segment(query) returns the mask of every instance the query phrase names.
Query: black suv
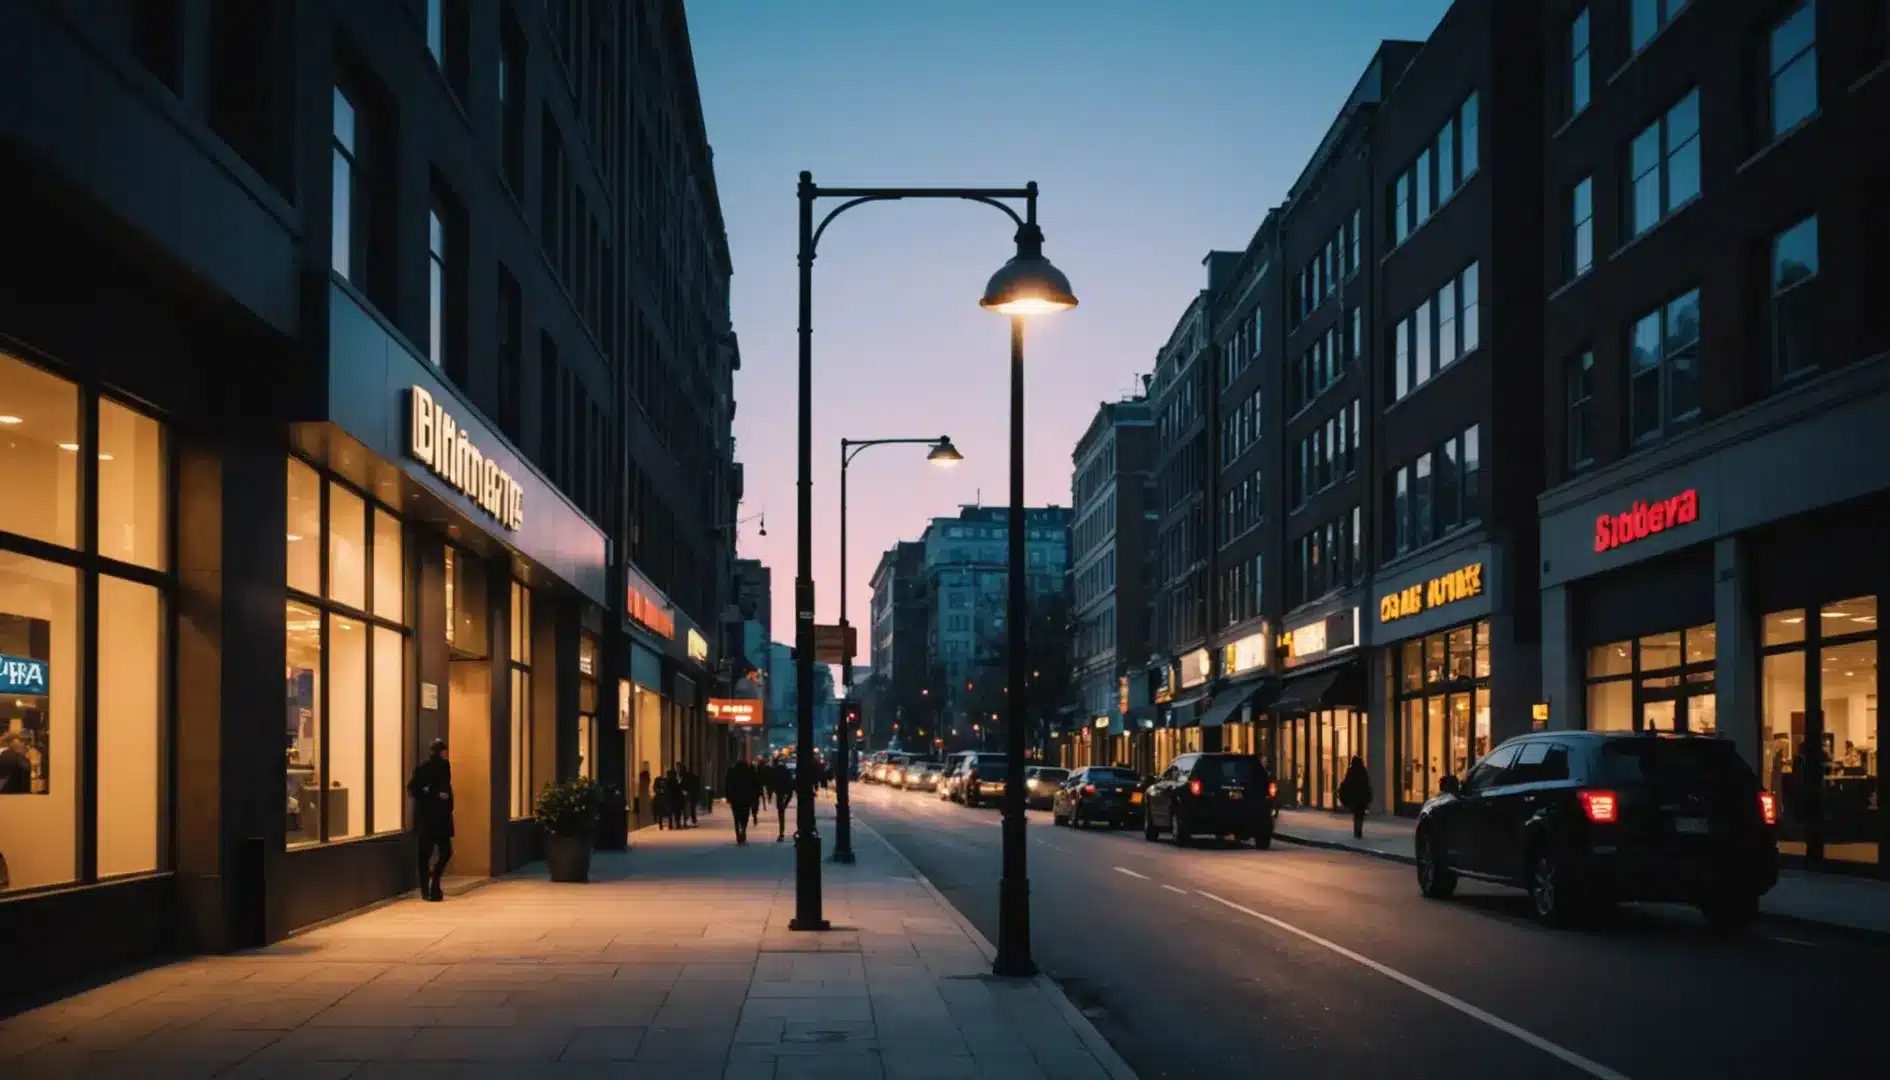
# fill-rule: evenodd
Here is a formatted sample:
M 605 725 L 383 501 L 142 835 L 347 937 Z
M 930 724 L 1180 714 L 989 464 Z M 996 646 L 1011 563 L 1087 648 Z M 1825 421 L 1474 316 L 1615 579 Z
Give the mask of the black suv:
M 1069 775 L 1054 793 L 1050 806 L 1054 825 L 1072 825 L 1079 828 L 1095 822 L 1105 823 L 1112 828 L 1123 828 L 1141 817 L 1143 794 L 1139 789 L 1139 778 L 1133 770 L 1123 767 L 1089 766 Z
M 1461 783 L 1447 776 L 1442 793 L 1425 804 L 1418 817 L 1415 836 L 1418 882 L 1424 897 L 1449 897 L 1460 875 L 1528 889 L 1535 913 L 1544 923 L 1563 924 L 1614 901 L 1682 902 L 1697 905 L 1715 930 L 1736 930 L 1756 918 L 1759 898 L 1777 882 L 1776 803 L 1727 739 L 1688 735 L 1544 731 L 1509 740 L 1474 765 Z
M 1145 794 L 1144 837 L 1152 843 L 1163 830 L 1173 832 L 1177 846 L 1187 846 L 1195 835 L 1208 834 L 1244 842 L 1251 839 L 1262 850 L 1271 846 L 1274 825 L 1273 802 L 1275 790 L 1266 769 L 1255 755 L 1219 753 L 1191 753 L 1180 756 L 1148 786 Z

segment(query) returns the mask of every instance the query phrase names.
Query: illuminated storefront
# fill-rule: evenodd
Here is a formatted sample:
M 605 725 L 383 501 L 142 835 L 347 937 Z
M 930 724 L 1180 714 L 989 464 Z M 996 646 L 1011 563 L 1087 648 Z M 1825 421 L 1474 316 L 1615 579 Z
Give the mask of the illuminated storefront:
M 1274 761 L 1273 771 L 1282 805 L 1330 809 L 1337 807 L 1337 788 L 1352 755 L 1359 754 L 1368 742 L 1370 726 L 1363 693 L 1363 673 L 1358 654 L 1361 642 L 1361 610 L 1353 606 L 1290 625 L 1277 642 L 1277 660 L 1284 674 L 1280 694 L 1270 707 Z

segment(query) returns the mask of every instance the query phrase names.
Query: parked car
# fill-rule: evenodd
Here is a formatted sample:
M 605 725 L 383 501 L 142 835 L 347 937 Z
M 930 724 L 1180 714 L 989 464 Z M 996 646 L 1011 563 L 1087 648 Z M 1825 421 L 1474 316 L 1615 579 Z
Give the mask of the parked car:
M 1213 835 L 1242 842 L 1252 840 L 1261 850 L 1271 847 L 1274 823 L 1273 804 L 1276 791 L 1265 767 L 1254 754 L 1190 753 L 1179 757 L 1145 789 L 1144 839 L 1154 842 L 1164 830 L 1172 833 L 1178 846 L 1188 846 L 1196 835 Z
M 1114 828 L 1125 827 L 1141 818 L 1144 798 L 1140 778 L 1133 770 L 1121 767 L 1090 766 L 1078 770 L 1055 792 L 1051 808 L 1053 824 L 1080 827 L 1099 822 Z
M 1030 766 L 1025 768 L 1026 786 L 1026 805 L 1028 809 L 1051 809 L 1055 796 L 1069 777 L 1070 770 L 1046 766 Z
M 1756 918 L 1760 897 L 1777 882 L 1776 802 L 1728 740 L 1706 736 L 1620 732 L 1543 732 L 1511 738 L 1473 766 L 1462 782 L 1447 776 L 1441 793 L 1421 808 L 1414 836 L 1420 892 L 1428 898 L 1447 898 L 1463 876 L 1526 889 L 1541 922 L 1563 925 L 1615 901 L 1679 902 L 1696 905 L 1715 930 L 1734 931 Z
M 1008 761 L 1005 755 L 991 752 L 966 751 L 958 755 L 952 772 L 948 774 L 946 798 L 970 807 L 977 807 L 1001 799 L 1008 776 Z

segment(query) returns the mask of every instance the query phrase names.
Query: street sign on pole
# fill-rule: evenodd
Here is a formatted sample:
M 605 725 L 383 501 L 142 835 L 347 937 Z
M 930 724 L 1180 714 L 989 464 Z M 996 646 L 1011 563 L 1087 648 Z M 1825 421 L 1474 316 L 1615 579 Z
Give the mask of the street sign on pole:
M 814 662 L 824 664 L 849 664 L 852 657 L 856 655 L 857 629 L 851 626 L 815 624 L 814 629 Z

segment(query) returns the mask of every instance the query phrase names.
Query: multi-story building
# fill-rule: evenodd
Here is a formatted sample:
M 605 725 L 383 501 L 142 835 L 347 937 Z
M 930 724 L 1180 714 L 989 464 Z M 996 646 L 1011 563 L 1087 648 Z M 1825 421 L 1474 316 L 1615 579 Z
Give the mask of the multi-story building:
M 926 698 L 936 700 L 929 735 L 906 738 L 902 727 L 902 745 L 915 746 L 920 738 L 972 741 L 983 734 L 986 723 L 1003 714 L 1008 573 L 1008 507 L 964 506 L 957 516 L 932 518 L 919 542 L 924 545 L 924 571 L 928 597 Z M 1025 509 L 1027 598 L 1034 608 L 1062 596 L 1069 564 L 1068 532 L 1070 510 L 1053 506 Z
M 913 541 L 900 541 L 883 553 L 871 577 L 871 671 L 861 716 L 866 733 L 861 745 L 863 750 L 883 749 L 893 736 L 895 726 L 909 717 L 918 729 L 929 712 L 928 659 L 930 605 L 925 563 L 925 544 Z
M 535 855 L 532 793 L 570 775 L 626 776 L 626 760 L 674 761 L 706 743 L 688 691 L 712 658 L 689 625 L 715 625 L 728 521 L 740 485 L 726 433 L 735 353 L 726 310 L 728 263 L 679 0 L 634 5 L 353 3 L 0 4 L 0 66 L 15 82 L 0 109 L 0 227 L 11 257 L 0 273 L 0 418 L 17 495 L 0 514 L 0 649 L 19 673 L 0 740 L 31 763 L 33 796 L 0 800 L 0 932 L 14 947 L 0 997 L 171 949 L 221 950 L 261 943 L 413 887 L 405 778 L 435 738 L 444 738 L 457 775 L 455 873 L 497 874 Z M 633 614 L 658 630 L 641 664 L 611 631 Z
M 1687 4 L 1547 3 L 1538 40 L 1546 93 L 1538 100 L 1544 175 L 1539 195 L 1548 239 L 1539 288 L 1546 295 L 1542 425 L 1548 489 L 1539 501 L 1543 679 L 1548 727 L 1713 732 L 1732 739 L 1779 799 L 1782 849 L 1815 867 L 1885 873 L 1884 842 L 1882 599 L 1890 590 L 1890 361 L 1890 199 L 1890 84 L 1884 4 L 1740 0 Z
M 1073 721 L 1087 737 L 1075 743 L 1091 752 L 1068 763 L 1074 766 L 1111 756 L 1096 741 L 1126 734 L 1125 688 L 1132 668 L 1145 662 L 1148 655 L 1148 587 L 1141 574 L 1150 538 L 1148 515 L 1156 432 L 1147 397 L 1138 396 L 1102 405 L 1073 451 L 1072 522 L 1070 529 L 1070 587 L 1073 628 L 1071 639 L 1071 681 L 1076 706 Z

